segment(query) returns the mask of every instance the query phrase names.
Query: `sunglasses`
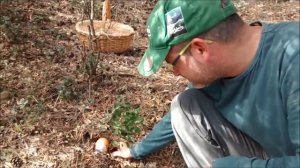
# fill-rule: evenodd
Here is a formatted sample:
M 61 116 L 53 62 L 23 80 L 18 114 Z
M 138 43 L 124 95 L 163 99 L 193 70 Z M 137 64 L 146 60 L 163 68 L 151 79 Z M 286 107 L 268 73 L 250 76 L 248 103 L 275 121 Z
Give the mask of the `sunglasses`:
M 173 70 L 174 66 L 176 66 L 177 63 L 181 56 L 183 56 L 183 55 L 191 45 L 191 42 L 190 42 L 182 48 L 179 53 L 174 60 L 175 61 L 173 61 L 170 63 L 168 63 L 168 67 L 167 68 L 171 71 Z M 207 44 L 211 44 L 215 41 L 208 40 L 204 40 Z

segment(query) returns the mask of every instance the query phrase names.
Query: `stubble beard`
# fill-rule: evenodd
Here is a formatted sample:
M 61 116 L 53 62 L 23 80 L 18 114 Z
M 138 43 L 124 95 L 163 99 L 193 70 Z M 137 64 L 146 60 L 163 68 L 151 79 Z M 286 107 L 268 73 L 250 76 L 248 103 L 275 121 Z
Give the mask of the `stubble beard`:
M 190 81 L 192 84 L 194 88 L 202 88 L 207 86 L 219 79 L 220 79 L 220 76 L 218 72 L 218 69 L 211 67 L 213 68 L 202 68 L 197 72 L 198 76 L 195 81 Z

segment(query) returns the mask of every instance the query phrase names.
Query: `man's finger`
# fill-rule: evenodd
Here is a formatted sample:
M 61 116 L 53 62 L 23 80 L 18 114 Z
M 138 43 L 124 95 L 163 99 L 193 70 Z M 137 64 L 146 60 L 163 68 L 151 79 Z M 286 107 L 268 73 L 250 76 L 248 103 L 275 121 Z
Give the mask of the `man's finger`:
M 114 153 L 113 151 L 111 155 L 114 157 L 122 157 L 122 152 L 120 151 L 115 151 Z

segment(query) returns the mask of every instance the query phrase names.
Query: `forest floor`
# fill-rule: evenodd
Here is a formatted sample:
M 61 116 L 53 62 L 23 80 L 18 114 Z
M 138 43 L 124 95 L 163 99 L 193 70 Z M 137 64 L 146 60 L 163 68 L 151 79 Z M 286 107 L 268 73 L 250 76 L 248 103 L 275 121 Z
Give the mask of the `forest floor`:
M 82 2 L 74 0 L 55 0 L 51 1 L 23 0 L 14 1 L 0 0 L 0 167 L 37 167 L 41 168 L 52 167 L 98 167 L 102 168 L 111 167 L 144 167 L 153 168 L 186 167 L 175 143 L 141 160 L 125 160 L 113 158 L 108 154 L 95 153 L 94 144 L 99 137 L 107 137 L 111 142 L 110 152 L 117 147 L 119 142 L 125 142 L 130 146 L 146 135 L 168 110 L 172 97 L 185 88 L 187 81 L 180 77 L 176 77 L 166 70 L 165 66 L 156 74 L 148 78 L 144 78 L 138 74 L 136 67 L 147 46 L 146 27 L 146 19 L 155 4 L 154 0 L 112 0 L 112 6 L 113 20 L 132 26 L 136 32 L 132 47 L 127 52 L 120 54 L 102 53 L 90 62 L 83 61 L 82 47 L 76 35 L 75 24 L 81 20 Z M 271 0 L 262 2 L 236 0 L 235 2 L 240 14 L 248 23 L 259 20 L 273 22 L 299 20 L 299 1 L 277 2 Z M 143 119 L 142 124 L 131 125 L 127 126 L 119 125 L 118 129 L 125 129 L 128 134 L 120 134 L 113 129 L 112 114 L 117 107 L 124 107 L 122 113 L 129 114 L 128 109 L 137 112 L 130 120 Z M 97 62 L 96 75 L 89 75 L 87 65 Z M 95 17 L 100 19 L 101 13 L 100 3 L 96 7 Z M 141 131 L 130 132 L 132 127 L 138 127 Z

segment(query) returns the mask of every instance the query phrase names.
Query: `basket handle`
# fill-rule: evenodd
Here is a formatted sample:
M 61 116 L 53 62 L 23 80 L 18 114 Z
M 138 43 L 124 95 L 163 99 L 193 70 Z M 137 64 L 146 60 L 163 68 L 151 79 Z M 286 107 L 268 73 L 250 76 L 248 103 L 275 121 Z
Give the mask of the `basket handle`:
M 110 21 L 111 19 L 111 5 L 110 0 L 106 0 L 103 2 L 102 15 L 102 20 L 104 21 L 108 21 L 106 20 Z

